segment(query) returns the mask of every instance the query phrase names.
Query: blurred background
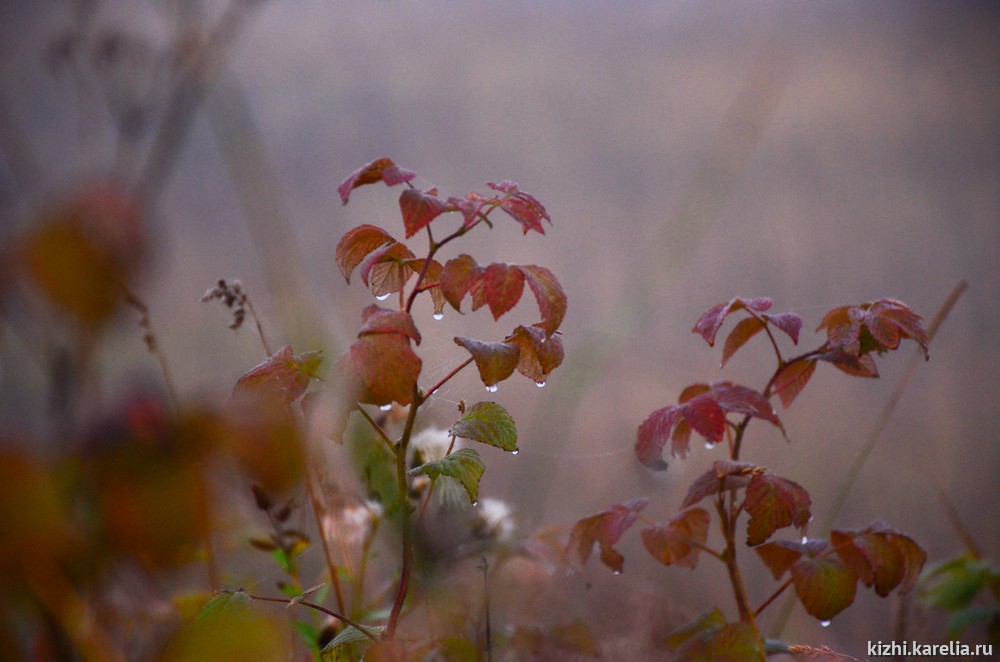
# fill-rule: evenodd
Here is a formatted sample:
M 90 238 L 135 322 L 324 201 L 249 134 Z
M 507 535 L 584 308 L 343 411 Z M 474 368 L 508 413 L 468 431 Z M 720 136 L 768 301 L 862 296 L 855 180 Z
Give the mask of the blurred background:
M 638 424 L 692 382 L 728 379 L 762 389 L 774 367 L 765 342 L 753 342 L 720 371 L 721 348 L 710 348 L 690 329 L 702 311 L 735 296 L 766 296 L 804 318 L 803 349 L 823 342 L 812 330 L 829 308 L 893 296 L 930 320 L 960 279 L 970 283 L 930 346 L 834 525 L 859 529 L 880 518 L 915 538 L 935 561 L 965 550 L 935 482 L 987 557 L 999 550 L 1000 382 L 1000 48 L 997 8 L 984 2 L 531 3 L 333 3 L 308 0 L 252 2 L 79 0 L 41 3 L 0 2 L 0 240 L 10 252 L 51 211 L 99 182 L 115 181 L 139 191 L 142 211 L 142 259 L 132 290 L 144 301 L 183 403 L 220 403 L 239 376 L 264 358 L 252 329 L 228 330 L 226 312 L 198 300 L 219 278 L 239 278 L 250 293 L 273 344 L 337 356 L 350 342 L 371 296 L 359 282 L 345 283 L 332 257 L 340 235 L 360 223 L 377 223 L 402 239 L 395 190 L 367 186 L 342 206 L 335 187 L 355 168 L 383 155 L 418 173 L 418 185 L 458 196 L 508 178 L 541 200 L 554 221 L 543 237 L 505 221 L 451 246 L 479 260 L 539 264 L 552 269 L 568 293 L 569 311 L 561 332 L 567 359 L 541 390 L 524 378 L 511 379 L 490 397 L 505 406 L 519 423 L 521 454 L 486 451 L 482 494 L 507 501 L 522 533 L 573 522 L 617 502 L 647 495 L 649 517 L 663 521 L 677 509 L 691 481 L 723 454 L 700 446 L 659 474 L 640 467 L 631 449 Z M 916 349 L 879 358 L 880 380 L 856 380 L 824 364 L 791 410 L 779 411 L 791 443 L 770 426 L 751 425 L 743 455 L 804 485 L 821 521 Z M 736 618 L 725 575 L 706 558 L 695 571 L 662 567 L 647 555 L 634 530 L 619 544 L 627 565 L 621 578 L 592 561 L 588 577 L 554 578 L 543 608 L 601 625 L 598 638 L 612 640 L 654 621 L 675 625 L 715 604 Z M 34 299 L 29 285 L 0 297 L 0 427 L 46 454 L 61 450 L 53 419 L 59 348 L 73 340 L 59 316 Z M 77 417 L 85 421 L 138 393 L 163 394 L 161 371 L 143 343 L 136 310 L 118 310 L 89 349 L 95 368 Z M 453 335 L 499 340 L 516 324 L 535 321 L 534 301 L 529 298 L 496 324 L 482 311 L 432 320 L 429 306 L 417 314 L 427 384 L 465 358 Z M 892 639 L 894 603 L 860 589 L 856 603 L 825 629 L 798 608 L 783 636 L 860 656 L 868 641 Z M 488 397 L 474 372 L 465 371 L 434 398 L 421 424 L 447 428 L 457 417 L 456 404 Z M 762 565 L 745 553 L 749 590 L 759 603 L 775 586 Z M 517 599 L 500 610 L 493 618 L 517 620 Z M 777 605 L 762 620 L 770 628 Z

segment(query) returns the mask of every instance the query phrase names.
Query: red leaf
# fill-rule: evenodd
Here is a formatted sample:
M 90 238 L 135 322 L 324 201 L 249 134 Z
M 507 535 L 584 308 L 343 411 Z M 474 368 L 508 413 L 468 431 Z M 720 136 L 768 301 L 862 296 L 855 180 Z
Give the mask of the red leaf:
M 497 183 L 486 183 L 490 188 L 504 193 L 508 196 L 500 200 L 500 207 L 509 215 L 522 225 L 522 230 L 525 235 L 531 229 L 544 235 L 544 228 L 541 221 L 546 219 L 551 225 L 551 219 L 544 207 L 538 200 L 526 192 L 520 191 L 517 184 L 508 180 Z
M 390 159 L 384 157 L 375 160 L 356 170 L 341 182 L 338 189 L 343 204 L 347 204 L 350 193 L 354 188 L 382 181 L 389 186 L 410 181 L 417 175 L 413 172 L 399 167 Z
M 794 344 L 798 343 L 799 334 L 803 324 L 802 318 L 798 315 L 793 313 L 779 313 L 775 314 L 763 314 L 762 317 L 769 323 L 774 325 L 788 335 L 792 340 Z
M 744 488 L 753 476 L 762 473 L 766 470 L 754 464 L 726 461 L 716 461 L 711 468 L 698 477 L 690 487 L 682 505 L 683 508 L 687 508 L 707 497 L 723 491 L 729 491 Z
M 879 374 L 873 358 L 870 354 L 857 355 L 858 346 L 854 345 L 853 351 L 847 351 L 851 347 L 834 348 L 819 356 L 820 360 L 829 362 L 842 371 L 853 376 L 871 378 L 877 378 Z
M 795 482 L 769 474 L 759 474 L 752 478 L 746 490 L 745 508 L 750 515 L 747 530 L 747 544 L 753 546 L 765 542 L 776 530 L 793 524 L 800 529 L 804 529 L 810 518 L 811 499 L 807 491 Z
M 667 464 L 662 458 L 662 450 L 670 436 L 678 414 L 675 406 L 669 406 L 653 411 L 639 427 L 635 445 L 635 452 L 638 459 L 643 465 L 655 470 L 663 470 L 667 469 Z
M 875 524 L 862 531 L 831 531 L 830 540 L 839 556 L 866 586 L 875 588 L 877 594 L 884 597 L 898 586 L 900 594 L 908 592 L 918 577 L 926 559 L 926 554 L 910 537 L 887 528 L 882 525 Z
M 462 213 L 464 220 L 464 225 L 467 229 L 472 226 L 476 220 L 480 218 L 483 213 L 483 208 L 488 205 L 496 202 L 495 198 L 488 198 L 476 193 L 469 193 L 463 198 L 450 197 L 447 201 L 448 206 Z
M 367 404 L 384 405 L 394 401 L 405 406 L 410 403 L 414 386 L 421 370 L 421 360 L 413 351 L 408 338 L 399 333 L 370 333 L 360 337 L 349 347 L 344 364 L 347 378 L 352 382 L 356 392 L 355 399 Z
M 687 402 L 697 396 L 710 391 L 711 387 L 706 383 L 696 383 L 685 387 L 678 398 L 678 403 L 681 404 Z
M 427 267 L 425 275 L 421 285 L 421 289 L 425 289 L 430 292 L 433 304 L 434 314 L 441 315 L 444 308 L 445 300 L 440 284 L 440 279 L 443 272 L 443 266 L 437 261 L 432 259 Z M 420 274 L 424 269 L 426 259 L 422 258 L 416 258 L 405 262 L 415 274 Z
M 358 337 L 368 334 L 387 333 L 395 333 L 411 339 L 419 345 L 421 341 L 421 336 L 410 315 L 405 312 L 385 309 L 373 303 L 362 311 L 362 325 L 358 332 Z
M 486 301 L 495 320 L 507 312 L 517 304 L 523 292 L 525 278 L 520 268 L 501 263 L 492 263 L 486 269 L 482 279 L 483 291 Z
M 373 225 L 364 224 L 349 231 L 343 236 L 336 247 L 335 258 L 339 268 L 345 279 L 349 284 L 351 272 L 373 251 L 386 244 L 397 243 L 395 239 L 381 228 Z
M 844 306 L 830 310 L 823 318 L 816 330 L 826 329 L 831 348 L 840 348 L 860 341 L 860 346 L 854 354 L 863 355 L 873 350 L 879 352 L 898 349 L 901 339 L 913 339 L 923 349 L 926 359 L 929 339 L 922 325 L 922 318 L 901 302 L 890 299 L 881 299 L 876 301 L 855 306 Z
M 808 382 L 815 370 L 816 361 L 812 359 L 800 359 L 785 365 L 772 385 L 772 392 L 779 397 L 784 407 L 789 407 Z
M 678 647 L 670 659 L 688 662 L 765 662 L 765 653 L 759 649 L 758 636 L 747 622 L 727 623 L 714 631 L 689 638 L 682 646 Z
M 765 328 L 765 323 L 759 319 L 754 317 L 749 317 L 741 320 L 736 325 L 727 338 L 723 350 L 722 365 L 723 367 L 731 356 L 750 339 Z
M 638 513 L 648 505 L 648 499 L 638 498 L 622 504 L 616 504 L 601 512 L 578 521 L 571 530 L 567 551 L 571 564 L 577 571 L 581 572 L 592 554 L 595 543 L 600 546 L 602 562 L 616 572 L 623 571 L 623 558 L 613 547 L 625 531 L 632 526 L 638 517 Z
M 705 393 L 677 406 L 680 414 L 690 426 L 708 441 L 716 443 L 722 440 L 725 430 L 725 412 L 712 394 Z M 678 455 L 683 458 L 688 452 L 687 438 L 680 439 L 675 435 L 672 447 L 672 455 Z
M 765 564 L 771 572 L 774 579 L 779 580 L 805 552 L 805 548 L 802 544 L 790 541 L 781 540 L 758 545 L 755 550 Z
M 234 390 L 234 394 L 250 393 L 276 396 L 286 403 L 293 402 L 303 395 L 311 379 L 316 377 L 316 372 L 323 358 L 321 351 L 307 352 L 296 357 L 289 346 L 284 346 L 263 362 L 242 375 L 237 381 Z
M 534 265 L 523 265 L 519 267 L 536 299 L 542 318 L 540 326 L 550 335 L 554 334 L 563 321 L 567 308 L 567 298 L 560 284 L 554 275 L 546 268 Z
M 375 250 L 364 260 L 360 270 L 363 281 L 370 289 L 375 297 L 400 291 L 408 280 L 413 274 L 412 270 L 408 265 L 408 261 L 414 258 L 414 254 L 403 244 L 398 242 L 385 245 Z
M 562 343 L 558 335 L 547 336 L 544 330 L 536 326 L 519 326 L 504 340 L 518 347 L 519 351 L 518 371 L 522 374 L 540 384 L 545 382 L 547 375 L 562 363 L 564 356 L 564 351 Z
M 463 254 L 446 262 L 440 277 L 441 290 L 445 298 L 455 310 L 460 311 L 460 305 L 462 300 L 474 283 L 482 279 L 484 271 L 471 256 Z
M 436 190 L 426 192 L 416 189 L 405 189 L 400 195 L 399 204 L 406 232 L 406 238 L 412 237 L 435 218 L 451 208 L 446 202 L 437 197 Z
M 771 299 L 764 297 L 747 299 L 737 297 L 726 303 L 718 304 L 710 309 L 700 317 L 692 331 L 700 333 L 710 346 L 714 346 L 716 334 L 721 327 L 727 315 L 738 310 L 745 308 L 755 312 L 762 312 L 768 310 L 772 304 Z
M 646 548 L 653 557 L 665 565 L 678 565 L 694 569 L 697 564 L 698 555 L 707 540 L 710 518 L 708 512 L 700 508 L 694 508 L 680 512 L 663 525 L 644 528 L 641 532 L 642 540 Z
M 768 421 L 780 429 L 784 435 L 784 429 L 773 408 L 765 397 L 757 391 L 748 387 L 733 384 L 727 381 L 713 382 L 710 386 L 713 398 L 726 413 L 732 413 L 759 418 Z
M 491 343 L 465 338 L 455 337 L 455 343 L 468 350 L 474 359 L 484 385 L 492 386 L 508 378 L 517 367 L 520 353 L 518 346 L 507 342 Z

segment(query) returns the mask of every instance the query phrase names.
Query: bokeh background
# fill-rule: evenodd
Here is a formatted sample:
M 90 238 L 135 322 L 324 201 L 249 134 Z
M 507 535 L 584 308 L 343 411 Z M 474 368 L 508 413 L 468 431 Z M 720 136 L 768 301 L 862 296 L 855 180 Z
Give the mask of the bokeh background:
M 637 425 L 654 409 L 673 402 L 685 384 L 723 378 L 762 388 L 773 368 L 764 342 L 747 347 L 720 372 L 719 352 L 690 331 L 704 309 L 735 296 L 771 296 L 777 308 L 803 315 L 805 348 L 822 341 L 812 330 L 828 308 L 887 296 L 901 299 L 929 320 L 960 279 L 970 284 L 936 336 L 837 519 L 838 527 L 860 528 L 879 518 L 916 538 L 935 561 L 964 549 L 933 484 L 937 480 L 986 555 L 999 550 L 1000 382 L 1000 47 L 997 8 L 982 2 L 529 3 L 333 3 L 310 0 L 270 0 L 231 11 L 221 2 L 82 0 L 75 2 L 0 2 L 0 237 L 7 243 L 32 227 L 39 214 L 92 180 L 154 181 L 148 210 L 150 261 L 139 284 L 183 400 L 218 402 L 262 356 L 251 329 L 229 332 L 224 312 L 198 299 L 219 277 L 242 279 L 277 345 L 342 352 L 371 297 L 359 283 L 345 284 L 332 254 L 340 234 L 360 223 L 376 223 L 402 236 L 394 190 L 362 188 L 342 207 L 335 187 L 352 169 L 386 155 L 449 195 L 461 195 L 498 179 L 510 178 L 544 202 L 553 220 L 544 237 L 504 222 L 455 246 L 484 263 L 494 260 L 547 265 L 562 281 L 571 303 L 562 333 L 568 359 L 541 390 L 525 379 L 507 381 L 494 396 L 519 422 L 522 454 L 488 453 L 483 493 L 509 502 L 525 534 L 545 525 L 566 525 L 618 501 L 646 495 L 654 501 L 645 514 L 664 520 L 677 508 L 691 480 L 722 454 L 699 447 L 658 475 L 641 468 L 631 450 Z M 820 520 L 911 358 L 910 347 L 879 360 L 881 380 L 858 380 L 823 365 L 792 409 L 780 413 L 792 443 L 764 425 L 751 426 L 744 455 L 792 478 L 810 490 Z M 657 566 L 631 532 L 619 547 L 628 560 L 621 578 L 592 562 L 589 580 L 558 578 L 545 604 L 596 623 L 609 639 L 647 622 L 697 613 L 714 603 L 734 614 L 723 574 L 706 559 L 695 572 Z M 26 351 L 24 332 L 46 334 L 6 309 L 0 334 L 0 425 L 45 436 L 51 374 Z M 130 312 L 123 312 L 100 345 L 98 408 L 163 386 Z M 892 638 L 892 603 L 861 590 L 856 604 L 825 629 L 798 609 L 784 636 L 861 655 L 867 641 Z M 534 315 L 530 298 L 495 326 L 485 313 L 420 318 L 428 383 L 463 358 L 453 335 L 496 339 Z M 203 84 L 165 150 L 154 139 L 173 99 L 177 59 L 221 22 Z M 487 397 L 469 371 L 438 394 L 423 424 L 450 426 L 457 402 Z M 774 584 L 748 553 L 750 592 L 759 602 Z M 149 154 L 164 156 L 151 175 Z

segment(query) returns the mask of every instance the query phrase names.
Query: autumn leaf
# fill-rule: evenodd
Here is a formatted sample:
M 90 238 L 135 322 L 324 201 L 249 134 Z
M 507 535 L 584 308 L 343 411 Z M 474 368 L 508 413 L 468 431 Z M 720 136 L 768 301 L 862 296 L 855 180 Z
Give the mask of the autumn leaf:
M 384 405 L 394 401 L 404 405 L 410 403 L 413 390 L 421 369 L 421 359 L 413 352 L 411 341 L 419 342 L 420 336 L 408 313 L 388 310 L 372 305 L 363 311 L 361 329 L 356 340 L 338 362 L 354 399 L 364 403 Z
M 804 388 L 815 371 L 816 359 L 798 359 L 785 365 L 778 374 L 772 385 L 772 392 L 778 396 L 785 408 L 789 407 L 798 395 Z
M 354 269 L 371 253 L 384 245 L 398 243 L 391 235 L 381 228 L 373 225 L 365 224 L 348 231 L 339 241 L 335 253 L 335 260 L 346 281 L 350 283 L 350 276 Z
M 234 394 L 249 393 L 274 395 L 287 404 L 293 402 L 303 395 L 311 379 L 316 378 L 318 368 L 323 359 L 322 351 L 307 352 L 299 356 L 293 355 L 290 346 L 284 346 L 263 362 L 242 375 L 237 381 L 234 390 Z
M 436 188 L 426 192 L 418 189 L 405 189 L 401 194 L 399 200 L 400 209 L 406 232 L 405 237 L 409 238 L 418 232 L 438 216 L 451 209 L 449 204 L 437 197 Z
M 389 186 L 407 182 L 415 177 L 416 173 L 399 167 L 391 159 L 383 157 L 375 160 L 354 171 L 339 184 L 338 189 L 343 204 L 347 204 L 351 191 L 355 188 L 380 181 Z
M 558 329 L 565 316 L 567 308 L 567 297 L 556 277 L 546 268 L 534 265 L 523 265 L 519 267 L 535 297 L 542 317 L 540 325 L 550 336 Z
M 707 540 L 710 518 L 708 512 L 700 508 L 692 508 L 680 512 L 663 525 L 648 527 L 641 530 L 642 542 L 653 557 L 665 565 L 679 565 L 694 569 L 697 564 L 698 555 Z
M 692 484 L 682 504 L 682 508 L 687 508 L 707 497 L 723 491 L 729 491 L 743 488 L 747 485 L 753 476 L 763 473 L 766 469 L 752 464 L 723 460 L 714 462 L 712 468 L 700 475 Z
M 544 330 L 537 326 L 519 326 L 504 340 L 519 349 L 518 371 L 538 384 L 544 384 L 548 375 L 561 364 L 564 358 L 564 351 L 562 343 L 558 335 L 547 336 Z
M 478 453 L 472 449 L 464 448 L 456 451 L 439 460 L 424 464 L 410 471 L 411 475 L 426 475 L 434 480 L 441 476 L 446 476 L 456 479 L 463 485 L 472 503 L 476 502 L 478 498 L 478 491 L 480 479 L 484 472 L 484 465 Z
M 764 542 L 777 530 L 794 524 L 795 528 L 804 529 L 811 516 L 810 512 L 811 500 L 807 491 L 795 482 L 773 475 L 765 473 L 754 475 L 746 489 L 745 507 L 750 516 L 747 528 L 747 544 L 753 546 Z
M 517 345 L 507 342 L 492 343 L 471 339 L 456 337 L 454 342 L 469 351 L 475 361 L 484 385 L 490 387 L 508 378 L 518 366 L 520 355 L 520 351 Z
M 463 198 L 449 197 L 446 204 L 463 214 L 465 228 L 471 227 L 478 219 L 482 218 L 484 207 L 495 205 L 496 201 L 494 198 L 489 198 L 473 192 L 468 194 Z
M 508 215 L 521 224 L 524 235 L 531 229 L 544 235 L 544 228 L 541 221 L 546 219 L 551 225 L 551 219 L 543 205 L 531 195 L 519 189 L 517 183 L 507 180 L 497 183 L 488 182 L 487 185 L 492 189 L 507 195 L 499 201 L 499 205 Z
M 515 422 L 508 412 L 501 406 L 492 402 L 479 402 L 468 409 L 459 421 L 455 423 L 449 431 L 451 435 L 487 444 L 509 452 L 517 452 L 517 432 Z
M 759 637 L 747 622 L 726 623 L 720 612 L 715 616 L 716 609 L 695 624 L 696 630 L 689 625 L 683 643 L 675 644 L 676 638 L 668 639 L 668 644 L 673 650 L 672 660 L 682 660 L 686 662 L 764 662 L 765 656 L 758 643 Z
M 495 320 L 507 312 L 516 305 L 522 295 L 525 277 L 520 268 L 501 263 L 492 263 L 486 269 L 482 278 L 483 291 L 486 301 Z
M 408 264 L 415 256 L 406 245 L 397 242 L 384 245 L 370 253 L 361 265 L 360 272 L 364 284 L 369 287 L 373 295 L 377 297 L 400 291 L 414 273 Z
M 439 319 L 443 312 L 445 300 L 440 284 L 440 279 L 443 272 L 443 266 L 437 261 L 432 259 L 428 264 L 425 258 L 416 258 L 406 262 L 412 271 L 418 275 L 424 271 L 426 263 L 426 271 L 424 274 L 424 279 L 421 284 L 421 290 L 425 290 L 429 291 L 432 299 L 434 315 Z
M 770 571 L 775 580 L 779 580 L 807 550 L 806 545 L 791 541 L 779 540 L 756 546 L 755 550 Z
M 825 556 L 803 555 L 790 567 L 797 596 L 808 614 L 822 621 L 830 620 L 853 603 L 856 593 L 856 576 L 837 556 Z
M 755 317 L 749 317 L 741 320 L 736 325 L 730 333 L 725 342 L 721 364 L 723 367 L 734 353 L 754 336 L 765 328 L 765 322 Z
M 700 317 L 692 331 L 700 334 L 710 346 L 714 346 L 715 338 L 725 319 L 731 313 L 744 308 L 758 313 L 768 310 L 772 305 L 772 299 L 764 297 L 745 299 L 741 297 L 737 297 L 728 302 L 715 305 Z
M 782 313 L 770 314 L 766 313 L 761 315 L 762 318 L 788 335 L 792 340 L 794 345 L 798 343 L 799 334 L 803 324 L 802 318 L 796 313 Z
M 439 279 L 442 292 L 448 303 L 457 311 L 461 311 L 461 301 L 469 291 L 473 283 L 481 279 L 484 271 L 470 255 L 463 254 L 446 262 Z
M 816 330 L 827 329 L 829 347 L 834 349 L 857 345 L 853 354 L 864 355 L 871 351 L 881 353 L 898 348 L 902 339 L 912 339 L 922 348 L 927 359 L 929 338 L 922 324 L 922 318 L 901 302 L 891 299 L 880 299 L 876 301 L 854 306 L 843 306 L 826 312 Z
M 926 553 L 908 536 L 877 523 L 861 531 L 851 531 L 835 530 L 831 532 L 830 539 L 838 555 L 867 587 L 874 587 L 877 594 L 884 597 L 896 588 L 902 594 L 911 590 L 919 575 L 926 560 Z
M 617 504 L 596 514 L 580 520 L 572 527 L 567 552 L 571 564 L 577 571 L 581 572 L 592 554 L 595 544 L 600 547 L 601 562 L 616 572 L 622 572 L 624 559 L 613 547 L 625 531 L 632 526 L 638 517 L 638 513 L 650 504 L 647 498 L 639 498 L 621 504 Z

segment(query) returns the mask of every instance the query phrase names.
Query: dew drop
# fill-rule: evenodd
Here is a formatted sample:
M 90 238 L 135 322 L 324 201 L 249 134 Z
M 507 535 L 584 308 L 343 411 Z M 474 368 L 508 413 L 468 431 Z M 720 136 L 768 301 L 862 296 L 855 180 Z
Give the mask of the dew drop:
M 536 386 L 540 388 L 543 388 L 546 384 L 546 382 L 544 381 L 538 381 L 540 382 L 536 382 Z
M 620 570 L 615 570 L 614 569 L 613 574 L 617 576 L 622 574 L 622 571 Z
M 473 507 L 477 507 L 478 506 L 478 502 L 479 501 L 475 500 L 471 502 L 471 504 Z
M 492 385 L 487 385 L 486 388 L 487 392 L 492 393 L 493 393 L 497 392 L 498 388 L 499 387 L 495 384 L 490 384 Z
M 379 410 L 385 412 L 389 411 L 392 407 L 391 403 L 379 406 Z
M 806 544 L 808 541 L 809 540 L 807 536 L 802 536 L 801 542 L 802 544 Z
M 519 453 L 519 449 L 513 449 L 515 450 L 511 451 L 512 455 L 517 455 Z
M 822 627 L 826 628 L 830 626 L 832 622 L 831 620 L 825 620 L 820 622 L 821 627 Z
M 437 321 L 443 320 L 444 314 L 440 312 L 437 312 L 433 314 L 433 319 Z
M 713 446 L 712 442 L 705 442 L 705 448 L 707 449 L 711 449 Z
M 391 296 L 391 293 L 383 293 L 385 294 L 376 295 L 375 298 L 380 301 L 384 301 L 385 300 Z

